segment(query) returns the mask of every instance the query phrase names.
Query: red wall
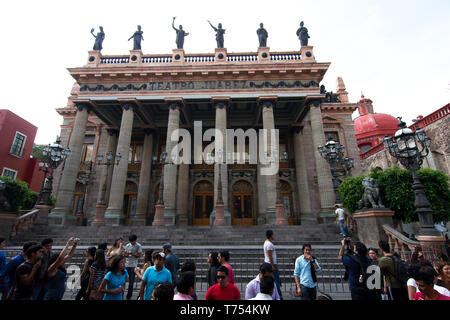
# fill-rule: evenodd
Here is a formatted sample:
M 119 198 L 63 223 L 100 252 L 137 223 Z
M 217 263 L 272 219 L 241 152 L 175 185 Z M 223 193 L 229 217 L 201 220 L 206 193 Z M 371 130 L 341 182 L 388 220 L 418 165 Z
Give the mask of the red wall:
M 21 118 L 9 110 L 0 110 L 0 175 L 2 175 L 4 167 L 17 171 L 18 171 L 16 179 L 24 181 L 30 184 L 34 170 L 29 169 L 37 164 L 33 163 L 30 163 L 30 157 L 34 141 L 38 128 L 27 121 Z M 19 157 L 9 154 L 15 137 L 16 131 L 18 131 L 26 136 L 27 136 L 21 158 Z M 41 186 L 37 189 L 38 192 Z

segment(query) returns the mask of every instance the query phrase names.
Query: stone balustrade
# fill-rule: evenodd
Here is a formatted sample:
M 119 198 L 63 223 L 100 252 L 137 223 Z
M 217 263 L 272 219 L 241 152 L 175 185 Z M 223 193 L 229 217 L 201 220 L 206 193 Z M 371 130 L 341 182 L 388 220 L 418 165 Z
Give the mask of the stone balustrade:
M 100 60 L 100 64 L 127 64 L 130 62 L 130 58 L 127 56 L 119 56 L 115 57 L 102 57 Z
M 40 211 L 39 209 L 33 209 L 33 210 L 17 218 L 13 225 L 12 225 L 10 233 L 10 238 L 12 238 L 18 234 L 18 233 L 26 231 L 30 229 L 35 223 L 37 218 Z

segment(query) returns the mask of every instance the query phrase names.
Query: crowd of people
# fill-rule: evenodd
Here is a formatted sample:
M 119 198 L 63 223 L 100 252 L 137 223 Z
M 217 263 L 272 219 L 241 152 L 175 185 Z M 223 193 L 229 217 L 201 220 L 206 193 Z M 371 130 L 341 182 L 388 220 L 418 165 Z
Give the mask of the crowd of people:
M 178 258 L 172 251 L 172 245 L 168 243 L 163 244 L 161 250 L 148 250 L 144 252 L 142 245 L 138 243 L 136 235 L 131 235 L 127 244 L 119 237 L 108 250 L 106 242 L 89 248 L 84 251 L 86 256 L 80 276 L 80 288 L 74 300 L 132 300 L 136 282 L 140 284 L 137 300 L 198 300 L 196 281 L 198 275 L 194 261 L 185 261 L 181 266 Z M 407 263 L 390 250 L 389 244 L 384 241 L 379 241 L 379 248 L 368 248 L 362 243 L 358 242 L 354 244 L 346 236 L 342 241 L 339 257 L 345 268 L 352 300 L 450 300 L 450 264 L 446 255 L 441 255 L 439 264 L 436 270 L 419 249 L 412 255 L 412 259 Z M 6 256 L 2 251 L 7 239 L 0 238 L 0 287 L 3 300 L 62 300 L 66 291 L 67 273 L 65 266 L 71 259 L 81 239 L 71 237 L 60 252 L 54 253 L 52 239 L 45 239 L 40 243 L 26 242 L 21 253 L 6 262 Z M 208 287 L 204 300 L 283 300 L 273 231 L 268 229 L 263 247 L 264 259 L 255 273 L 256 277 L 246 285 L 244 298 L 235 284 L 235 273 L 230 263 L 230 255 L 228 251 L 210 252 L 207 259 L 209 267 L 206 276 Z M 302 254 L 295 259 L 293 276 L 295 281 L 295 296 L 303 300 L 331 300 L 330 295 L 319 293 L 317 274 L 323 272 L 317 258 L 313 256 L 311 244 L 305 243 L 302 247 Z M 381 272 L 378 281 L 379 287 L 369 287 L 370 266 L 377 266 Z M 144 259 L 143 266 L 138 266 L 142 255 Z

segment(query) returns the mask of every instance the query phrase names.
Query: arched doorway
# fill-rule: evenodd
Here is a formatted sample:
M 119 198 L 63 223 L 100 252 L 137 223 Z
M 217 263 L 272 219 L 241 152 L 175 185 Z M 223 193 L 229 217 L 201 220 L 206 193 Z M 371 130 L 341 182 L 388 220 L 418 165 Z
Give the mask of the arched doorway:
M 193 225 L 206 226 L 210 224 L 210 215 L 214 208 L 214 188 L 212 183 L 208 181 L 201 181 L 194 185 L 193 193 Z
M 284 206 L 286 218 L 288 221 L 289 225 L 294 225 L 294 211 L 293 200 L 292 189 L 288 183 L 284 181 L 280 181 L 281 196 Z
M 254 209 L 253 192 L 253 188 L 251 184 L 245 181 L 239 181 L 232 185 L 232 225 L 241 225 L 246 226 L 254 224 Z
M 126 183 L 125 191 L 124 195 L 123 212 L 126 218 L 130 218 L 134 217 L 136 213 L 137 197 L 137 186 L 134 182 L 128 181 Z

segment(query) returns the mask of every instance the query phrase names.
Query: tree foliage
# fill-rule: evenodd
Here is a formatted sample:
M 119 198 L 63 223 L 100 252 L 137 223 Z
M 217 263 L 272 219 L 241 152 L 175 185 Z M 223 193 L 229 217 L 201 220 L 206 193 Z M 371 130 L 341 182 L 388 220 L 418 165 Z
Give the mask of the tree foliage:
M 383 205 L 395 212 L 395 218 L 407 222 L 418 221 L 418 217 L 415 211 L 415 194 L 413 188 L 413 179 L 410 171 L 394 166 L 384 171 L 379 169 L 373 169 L 368 176 L 376 180 L 380 188 L 380 194 Z M 436 170 L 426 169 L 418 170 L 418 175 L 424 187 L 425 193 L 433 211 L 433 218 L 435 222 L 446 221 L 450 220 L 450 201 L 449 178 L 443 173 Z M 362 183 L 364 176 L 359 176 L 346 179 L 339 188 L 340 195 L 344 205 L 351 213 L 355 212 L 358 208 L 359 201 L 362 197 L 364 190 Z
M 8 177 L 0 177 L 0 181 L 1 180 L 5 182 L 5 189 L 3 193 L 8 203 L 9 207 L 9 211 L 13 212 L 18 213 L 22 210 L 29 210 L 33 208 L 39 195 L 28 188 L 28 184 L 26 182 L 18 180 L 14 180 Z
M 33 146 L 31 156 L 34 158 L 38 159 L 42 159 L 44 158 L 43 153 L 44 148 L 48 145 L 43 145 L 33 144 Z

